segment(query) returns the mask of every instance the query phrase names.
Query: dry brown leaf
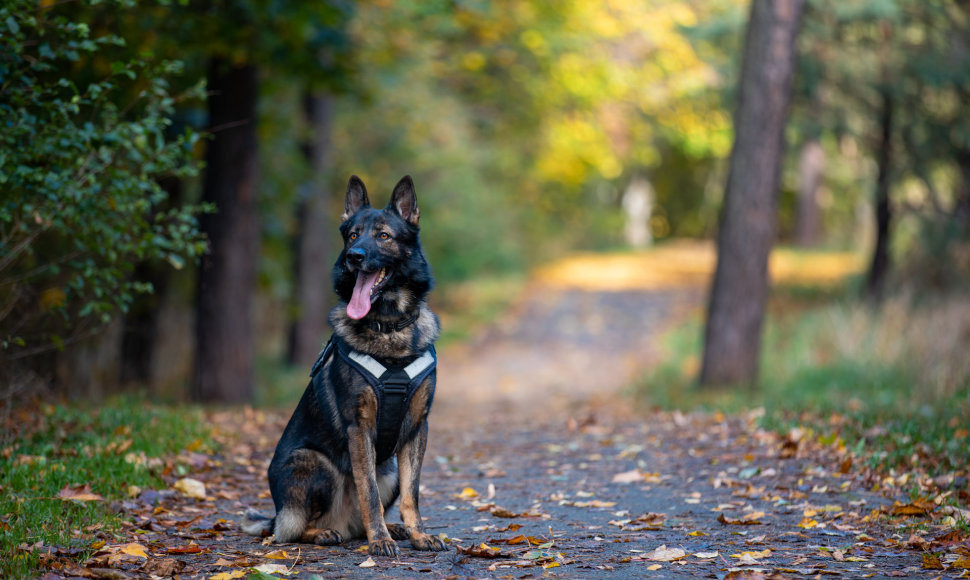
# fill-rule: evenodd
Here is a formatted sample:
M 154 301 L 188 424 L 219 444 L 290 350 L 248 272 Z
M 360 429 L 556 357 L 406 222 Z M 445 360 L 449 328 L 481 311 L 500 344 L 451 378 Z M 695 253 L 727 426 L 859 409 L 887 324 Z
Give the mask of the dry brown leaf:
M 170 554 L 196 554 L 201 553 L 208 550 L 203 548 L 197 544 L 188 544 L 190 545 L 175 547 L 170 547 L 166 549 L 166 552 Z
M 91 488 L 89 484 L 85 484 L 83 485 L 72 486 L 67 485 L 59 491 L 58 496 L 59 498 L 64 500 L 84 502 L 87 501 L 100 501 L 105 499 L 101 496 L 91 492 Z
M 472 557 L 493 559 L 496 558 L 508 558 L 512 557 L 511 554 L 503 552 L 500 549 L 491 547 L 484 543 L 467 547 L 460 546 L 456 546 L 456 551 L 460 554 L 467 555 Z
M 718 522 L 725 525 L 760 525 L 761 523 L 758 519 L 739 519 L 727 518 L 722 512 L 717 519 Z

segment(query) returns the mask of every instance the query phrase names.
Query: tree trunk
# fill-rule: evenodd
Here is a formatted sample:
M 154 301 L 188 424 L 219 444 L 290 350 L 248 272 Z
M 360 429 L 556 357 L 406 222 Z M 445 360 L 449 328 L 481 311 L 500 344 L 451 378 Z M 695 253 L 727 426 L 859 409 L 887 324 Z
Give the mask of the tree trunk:
M 308 94 L 306 98 L 306 117 L 313 133 L 305 150 L 312 170 L 312 181 L 306 185 L 297 208 L 297 226 L 294 257 L 294 274 L 293 317 L 290 327 L 287 360 L 290 364 L 307 366 L 313 363 L 320 350 L 327 331 L 327 315 L 332 293 L 330 279 L 332 261 L 335 257 L 332 246 L 335 222 L 329 208 L 326 182 L 331 166 L 331 149 L 330 144 L 332 103 L 329 97 L 321 94 Z
M 892 158 L 891 143 L 894 115 L 894 102 L 891 94 L 886 89 L 882 94 L 880 121 L 881 130 L 879 148 L 877 154 L 877 164 L 878 170 L 875 194 L 876 239 L 871 262 L 866 281 L 866 297 L 870 300 L 879 300 L 884 292 L 885 280 L 889 267 L 889 254 L 888 249 L 892 212 L 889 194 L 891 165 Z
M 768 289 L 767 263 L 776 230 L 777 199 L 784 148 L 784 130 L 787 120 L 795 58 L 795 41 L 805 0 L 753 0 L 745 45 L 737 108 L 734 121 L 735 132 L 718 238 L 718 261 L 710 296 L 700 383 L 706 387 L 755 382 L 757 377 L 761 332 Z
M 209 96 L 208 103 L 211 138 L 207 147 L 203 200 L 215 204 L 217 213 L 203 215 L 200 224 L 209 241 L 209 252 L 203 257 L 199 271 L 196 311 L 196 358 L 191 391 L 192 400 L 202 402 L 235 403 L 251 402 L 253 394 L 253 355 L 251 309 L 258 257 L 259 227 L 256 198 L 257 145 L 256 128 L 256 109 L 258 97 L 257 71 L 255 65 L 234 65 L 223 59 L 214 59 L 210 64 L 208 83 Z
M 817 244 L 820 238 L 820 213 L 817 197 L 817 193 L 821 183 L 825 162 L 825 155 L 818 139 L 813 137 L 803 145 L 799 161 L 798 205 L 796 219 L 795 238 L 796 244 L 802 247 L 811 247 Z

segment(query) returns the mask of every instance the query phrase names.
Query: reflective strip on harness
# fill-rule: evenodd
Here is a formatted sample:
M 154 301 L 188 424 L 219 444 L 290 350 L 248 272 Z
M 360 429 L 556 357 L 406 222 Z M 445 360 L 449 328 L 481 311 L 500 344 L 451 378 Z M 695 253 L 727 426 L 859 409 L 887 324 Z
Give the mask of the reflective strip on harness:
M 406 407 L 415 390 L 436 368 L 436 354 L 433 346 L 403 368 L 399 367 L 389 368 L 371 356 L 351 349 L 345 342 L 336 337 L 332 337 L 320 354 L 311 371 L 311 378 L 317 373 L 336 350 L 342 360 L 357 371 L 373 388 L 378 400 L 377 438 L 375 444 L 377 462 L 381 463 L 390 457 L 394 452 L 402 423 L 406 414 Z

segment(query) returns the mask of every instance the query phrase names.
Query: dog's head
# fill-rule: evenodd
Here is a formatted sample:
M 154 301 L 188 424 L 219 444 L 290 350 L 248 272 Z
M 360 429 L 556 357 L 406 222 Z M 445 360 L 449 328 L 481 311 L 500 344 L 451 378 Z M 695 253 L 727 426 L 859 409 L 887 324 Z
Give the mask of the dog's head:
M 344 247 L 337 260 L 333 270 L 334 288 L 339 297 L 347 303 L 347 315 L 356 320 L 366 316 L 374 309 L 380 315 L 393 316 L 409 311 L 426 296 L 433 283 L 429 267 L 419 243 L 419 211 L 413 182 L 410 176 L 403 177 L 395 187 L 388 205 L 382 209 L 372 209 L 364 183 L 355 175 L 349 181 L 340 231 L 344 241 Z

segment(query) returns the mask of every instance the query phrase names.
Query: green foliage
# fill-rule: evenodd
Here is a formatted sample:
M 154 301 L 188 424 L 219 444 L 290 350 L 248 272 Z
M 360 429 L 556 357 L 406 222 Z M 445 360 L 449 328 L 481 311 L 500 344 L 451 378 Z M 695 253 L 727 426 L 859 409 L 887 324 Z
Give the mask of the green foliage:
M 833 232 L 854 230 L 859 203 L 872 193 L 875 173 L 871 164 L 878 152 L 880 127 L 879 112 L 884 98 L 893 104 L 892 133 L 889 149 L 893 207 L 922 232 L 910 238 L 908 245 L 898 244 L 899 250 L 934 255 L 939 263 L 945 263 L 952 243 L 965 243 L 970 235 L 970 225 L 965 208 L 970 204 L 970 83 L 970 56 L 963 47 L 970 15 L 967 5 L 951 0 L 924 2 L 917 0 L 865 0 L 847 3 L 834 0 L 812 0 L 806 13 L 802 34 L 791 134 L 796 145 L 820 134 L 829 158 L 824 199 L 828 229 Z
M 94 36 L 88 26 L 59 14 L 56 7 L 38 10 L 30 0 L 14 0 L 1 7 L 0 65 L 0 221 L 0 354 L 13 359 L 61 346 L 77 332 L 104 324 L 117 308 L 126 309 L 136 294 L 153 290 L 130 276 L 136 261 L 162 259 L 178 269 L 205 249 L 195 222 L 199 207 L 172 205 L 158 180 L 196 175 L 192 153 L 197 137 L 193 133 L 174 134 L 171 118 L 179 98 L 201 97 L 201 86 L 178 98 L 170 93 L 167 78 L 178 73 L 181 65 L 139 58 L 111 61 L 100 79 L 79 83 L 77 67 L 125 45 L 122 38 L 109 34 Z
M 939 297 L 934 301 L 914 305 L 907 297 L 895 297 L 883 313 L 846 301 L 847 287 L 836 295 L 798 288 L 775 290 L 764 339 L 761 378 L 757 388 L 729 391 L 697 390 L 694 384 L 702 327 L 697 319 L 667 335 L 668 358 L 635 389 L 635 395 L 646 404 L 678 409 L 697 407 L 731 412 L 762 405 L 765 409 L 764 426 L 784 432 L 793 427 L 811 427 L 823 440 L 841 440 L 867 458 L 873 466 L 887 468 L 916 465 L 930 471 L 958 469 L 970 460 L 965 419 L 970 410 L 970 367 L 962 353 L 964 332 L 970 328 L 966 296 Z
M 95 408 L 83 407 L 45 406 L 28 419 L 31 423 L 12 426 L 19 436 L 15 441 L 5 441 L 0 458 L 0 561 L 0 575 L 7 577 L 29 576 L 38 567 L 38 553 L 20 550 L 18 546 L 36 544 L 81 550 L 81 557 L 98 538 L 110 540 L 112 532 L 119 529 L 121 518 L 108 502 L 128 498 L 128 487 L 163 489 L 166 485 L 161 476 L 162 469 L 185 470 L 177 461 L 166 463 L 162 458 L 190 447 L 202 449 L 210 446 L 210 437 L 201 413 L 196 409 L 152 407 L 135 399 L 122 399 Z M 91 493 L 105 497 L 104 501 L 65 501 L 57 496 L 65 486 L 78 486 L 89 483 Z

